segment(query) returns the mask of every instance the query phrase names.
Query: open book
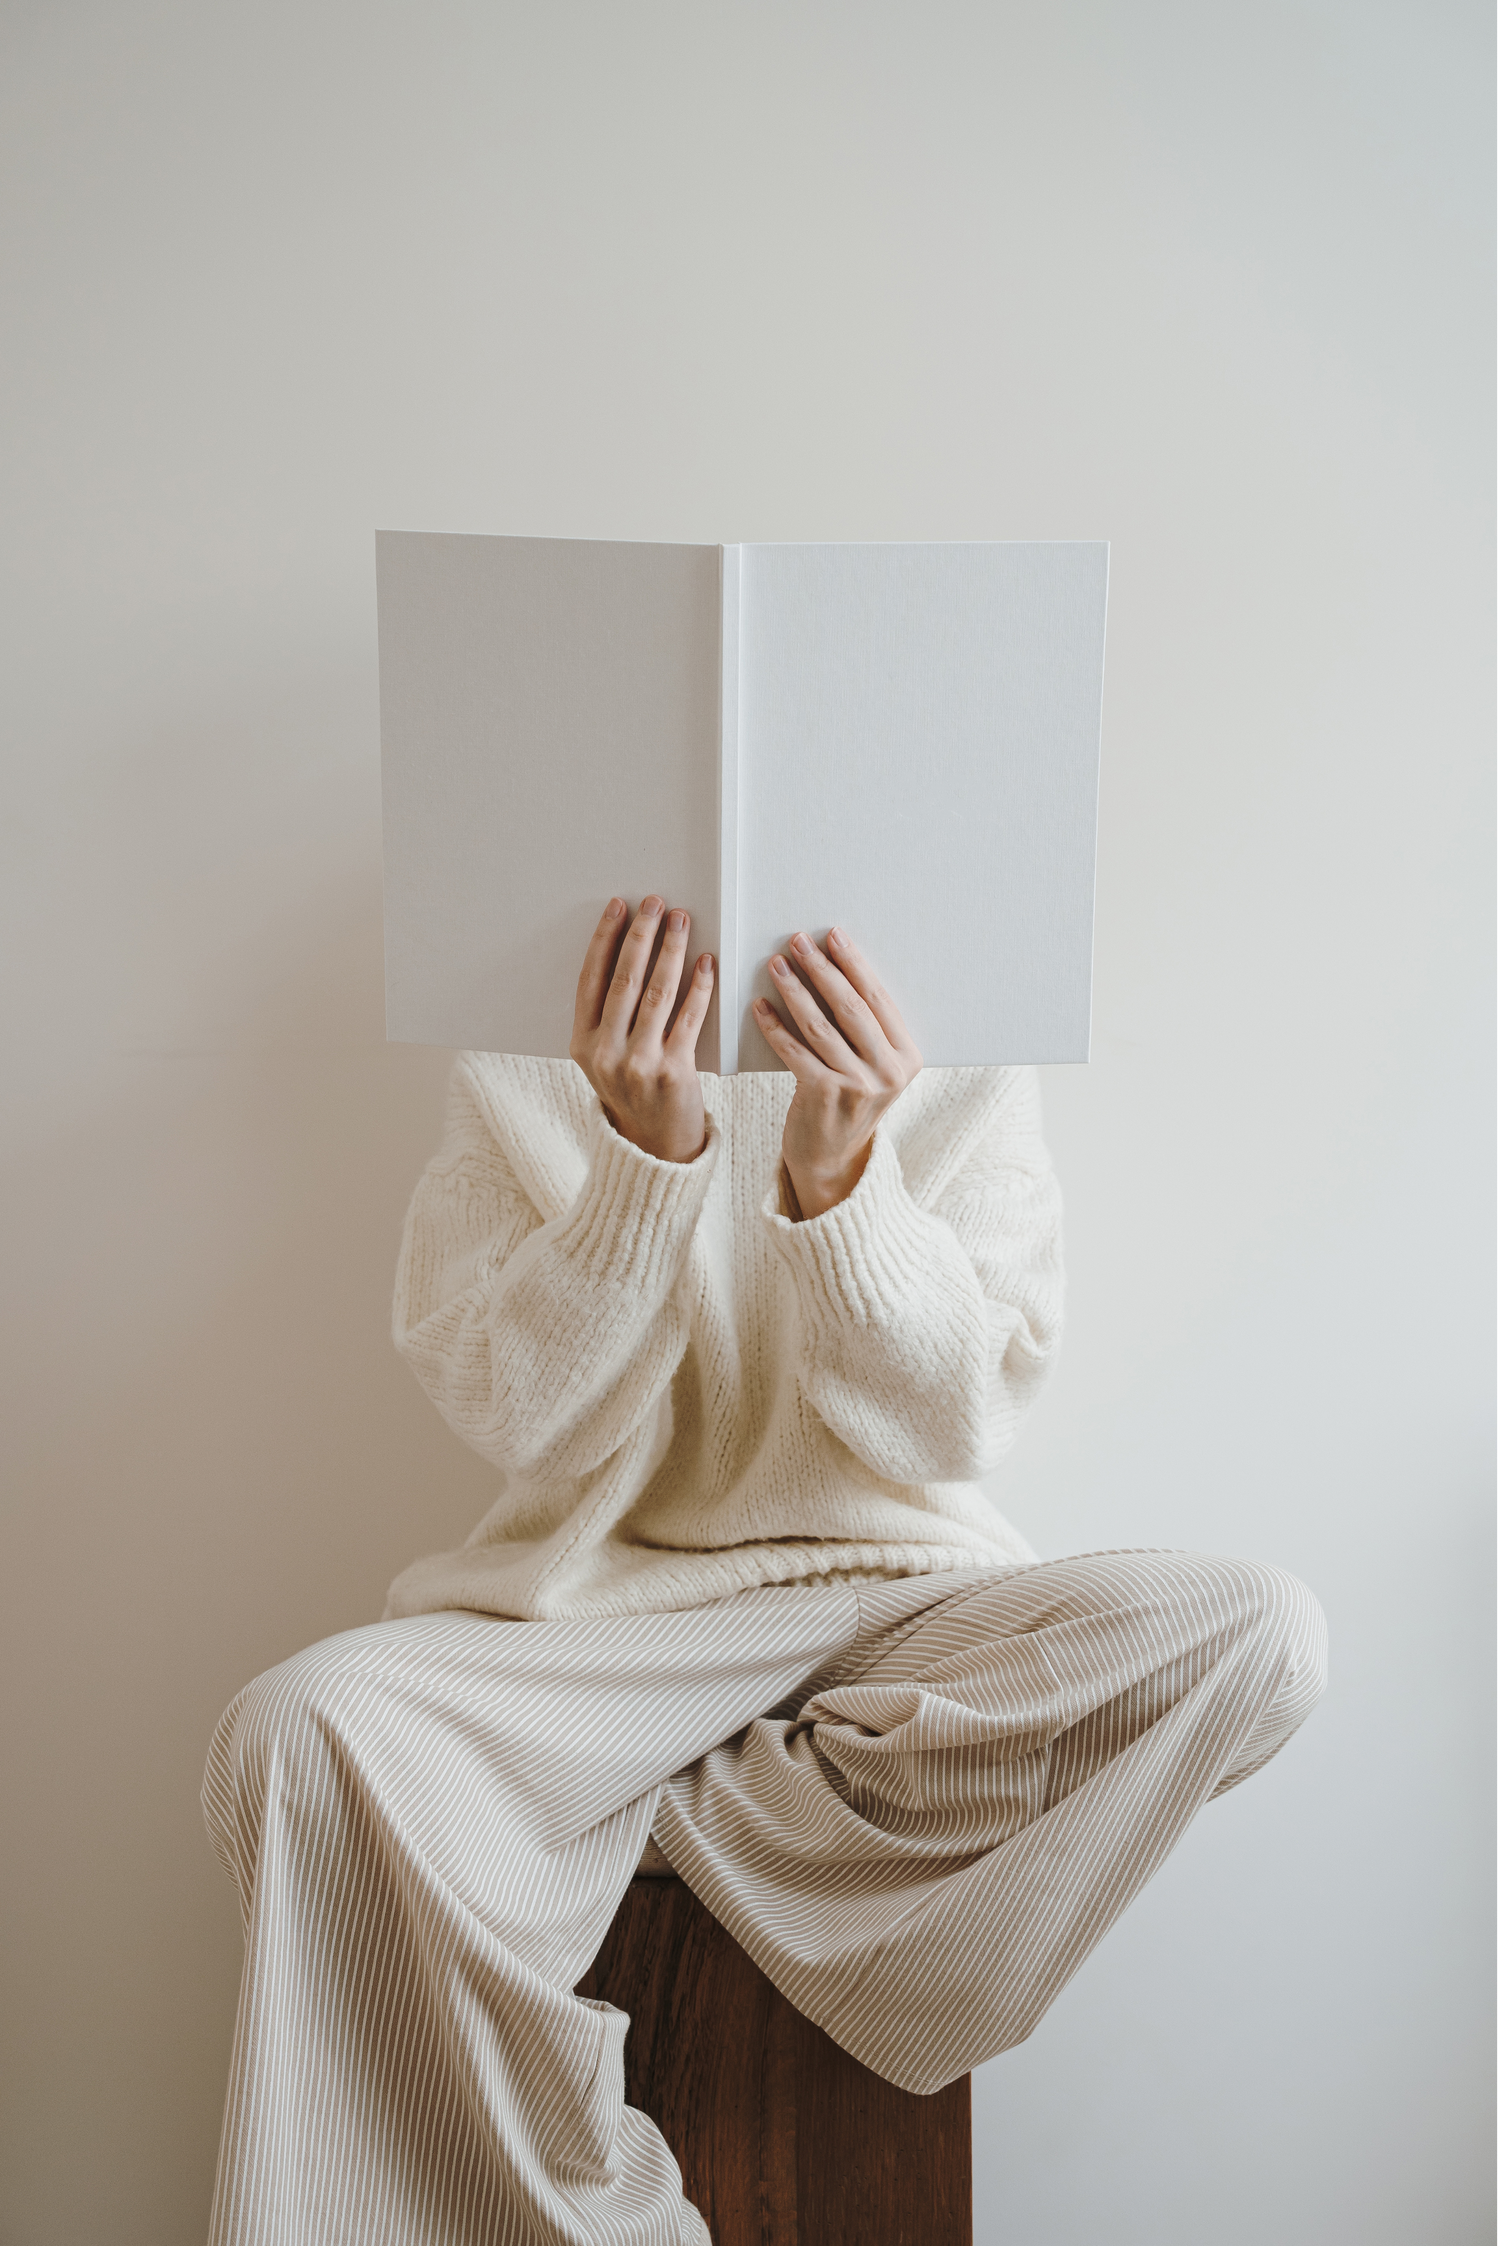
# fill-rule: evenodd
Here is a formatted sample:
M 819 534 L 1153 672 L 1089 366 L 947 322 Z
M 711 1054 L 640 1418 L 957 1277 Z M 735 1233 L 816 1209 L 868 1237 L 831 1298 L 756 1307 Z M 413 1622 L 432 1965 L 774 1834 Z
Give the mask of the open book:
M 765 963 L 793 932 L 842 925 L 871 959 L 930 1065 L 1086 1060 L 1089 1046 L 1096 813 L 1108 547 L 1102 543 L 680 545 L 388 532 L 377 534 L 388 1035 L 397 1040 L 559 1057 L 568 1053 L 577 971 L 606 900 L 657 892 L 693 914 L 688 959 L 707 948 L 720 963 L 716 997 L 698 1045 L 699 1067 L 720 1072 L 778 1066 L 748 1012 L 753 997 L 773 995 Z

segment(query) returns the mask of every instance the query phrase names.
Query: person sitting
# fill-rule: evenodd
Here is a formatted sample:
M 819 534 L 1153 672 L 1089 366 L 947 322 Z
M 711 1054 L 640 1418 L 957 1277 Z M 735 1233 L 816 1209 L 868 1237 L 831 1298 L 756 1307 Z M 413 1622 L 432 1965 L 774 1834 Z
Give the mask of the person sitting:
M 457 2246 L 523 2238 L 569 2246 L 659 2246 L 708 2238 L 655 2125 L 623 2101 L 623 2014 L 574 1994 L 650 1841 L 790 2001 L 887 2080 L 930 2093 L 1023 2038 L 1207 1802 L 1266 1764 L 1305 1717 L 1324 1685 L 1324 1620 L 1302 1583 L 1259 1563 L 1145 1548 L 1040 1560 L 981 1490 L 1056 1355 L 1063 1304 L 1059 1197 L 1029 1068 L 924 1069 L 895 1003 L 847 935 L 791 939 L 755 1020 L 780 1068 L 717 1080 L 695 1070 L 715 963 L 687 964 L 689 916 L 650 896 L 635 914 L 613 899 L 583 962 L 570 1061 L 468 1053 L 456 1063 L 445 1143 L 418 1186 L 402 1240 L 395 1341 L 449 1425 L 502 1473 L 496 1502 L 461 1549 L 420 1560 L 395 1580 L 383 1621 L 326 1640 L 257 1678 L 224 1715 L 210 1751 L 204 1811 L 242 1901 L 247 1947 L 213 2217 L 214 2246 Z

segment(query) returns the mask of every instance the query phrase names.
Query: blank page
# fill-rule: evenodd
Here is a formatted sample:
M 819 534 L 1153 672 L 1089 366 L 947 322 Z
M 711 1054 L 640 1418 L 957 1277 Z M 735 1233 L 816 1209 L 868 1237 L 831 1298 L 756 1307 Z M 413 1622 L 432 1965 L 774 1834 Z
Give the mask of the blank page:
M 772 992 L 765 962 L 799 928 L 819 937 L 838 922 L 871 957 L 931 1065 L 1085 1061 L 1089 1048 L 1097 788 L 1108 547 L 1095 543 L 744 545 L 740 558 L 738 862 L 739 1005 Z M 738 1065 L 762 1069 L 779 1065 L 743 1010 Z
M 396 1040 L 561 1057 L 569 1050 L 577 978 L 588 939 L 611 892 L 635 902 L 654 888 L 693 914 L 689 959 L 719 944 L 719 553 L 717 547 L 382 532 L 377 541 L 380 654 L 388 1036 Z M 717 1066 L 717 999 L 699 1043 L 700 1067 Z

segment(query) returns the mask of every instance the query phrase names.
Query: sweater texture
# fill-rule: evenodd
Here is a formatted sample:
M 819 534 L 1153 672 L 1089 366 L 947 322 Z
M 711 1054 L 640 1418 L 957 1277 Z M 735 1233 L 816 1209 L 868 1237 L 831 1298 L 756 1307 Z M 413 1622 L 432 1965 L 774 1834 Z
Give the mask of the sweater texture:
M 584 1075 L 572 1062 L 467 1053 L 455 1066 L 445 1144 L 420 1181 L 405 1226 L 394 1308 L 395 1342 L 450 1426 L 503 1474 L 500 1494 L 462 1548 L 416 1561 L 391 1586 L 387 1617 L 459 1608 L 533 1619 L 689 1609 L 758 1585 L 868 1580 L 1031 1561 L 1037 1556 L 976 1485 L 1005 1450 L 1057 1347 L 1063 1306 L 1059 1193 L 1042 1140 L 1034 1071 L 984 1068 L 925 1070 L 886 1113 L 855 1192 L 823 1216 L 795 1224 L 782 1212 L 779 1143 L 795 1080 L 785 1072 L 702 1077 L 709 1141 L 695 1162 L 677 1165 L 645 1154 L 614 1132 Z

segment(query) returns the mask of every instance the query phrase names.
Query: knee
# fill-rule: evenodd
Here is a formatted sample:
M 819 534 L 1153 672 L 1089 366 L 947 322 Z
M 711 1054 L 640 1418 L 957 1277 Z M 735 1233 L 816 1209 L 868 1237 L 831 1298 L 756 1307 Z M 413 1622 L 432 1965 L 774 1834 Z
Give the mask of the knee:
M 1233 1561 L 1224 1563 L 1226 1590 L 1233 1601 L 1241 1632 L 1254 1637 L 1281 1666 L 1283 1693 L 1289 1693 L 1305 1711 L 1322 1695 L 1327 1683 L 1327 1625 L 1322 1606 L 1307 1585 L 1290 1573 L 1261 1563 Z
M 299 1778 L 348 1730 L 360 1698 L 368 1699 L 371 1685 L 368 1630 L 357 1630 L 319 1642 L 259 1675 L 238 1694 L 217 1725 L 209 1753 L 202 1797 L 211 1832 L 259 1810 L 274 1771 L 278 1788 L 295 1795 Z
M 201 1794 L 203 1815 L 216 1855 L 237 1885 L 247 1927 L 268 1821 L 320 1844 L 343 1796 L 336 1767 L 357 1754 L 357 1741 L 390 1668 L 377 1641 L 382 1625 L 322 1641 L 261 1674 L 238 1694 L 218 1724 L 210 1746 Z

